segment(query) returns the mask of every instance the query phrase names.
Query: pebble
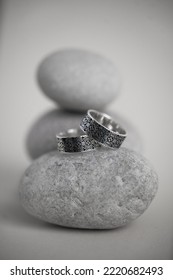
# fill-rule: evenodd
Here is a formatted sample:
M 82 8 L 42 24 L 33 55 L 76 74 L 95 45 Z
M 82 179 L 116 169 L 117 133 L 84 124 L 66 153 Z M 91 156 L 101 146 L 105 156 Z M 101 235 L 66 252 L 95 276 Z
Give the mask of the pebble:
M 56 141 L 56 134 L 71 128 L 75 128 L 79 127 L 83 114 L 79 113 L 69 112 L 62 111 L 64 110 L 55 109 L 48 112 L 41 116 L 31 127 L 27 135 L 26 140 L 26 146 L 28 153 L 32 159 L 34 159 L 48 152 L 55 150 L 57 146 Z M 119 115 L 112 112 L 110 114 L 116 121 L 116 122 L 121 124 L 126 130 L 128 135 L 122 145 L 124 147 L 134 150 L 138 152 L 142 152 L 143 148 L 142 147 L 142 140 L 137 129 L 129 122 L 123 118 Z
M 158 177 L 148 161 L 141 155 L 125 148 L 121 148 L 117 150 L 104 149 L 83 153 L 63 154 L 56 151 L 50 152 L 35 160 L 25 172 L 21 180 L 19 188 L 20 200 L 25 210 L 32 215 L 44 221 L 58 225 L 67 227 L 89 229 L 110 229 L 122 226 L 127 224 L 141 215 L 149 206 L 156 194 L 158 186 Z
M 58 103 L 63 108 L 76 111 L 85 111 L 90 108 L 95 109 L 101 109 L 114 100 L 118 96 L 119 80 L 119 76 L 116 68 L 114 64 L 106 58 L 93 52 L 77 49 L 66 49 L 58 51 L 47 56 L 40 64 L 37 73 L 38 82 L 43 92 L 51 99 Z

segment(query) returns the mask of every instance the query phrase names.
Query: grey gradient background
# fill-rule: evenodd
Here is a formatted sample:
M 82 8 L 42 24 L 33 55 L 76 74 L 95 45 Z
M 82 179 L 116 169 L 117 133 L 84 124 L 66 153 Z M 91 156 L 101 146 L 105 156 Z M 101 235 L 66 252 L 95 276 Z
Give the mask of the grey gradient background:
M 2 2 L 0 16 L 0 161 L 0 259 L 173 259 L 173 253 L 173 147 L 173 133 L 172 129 L 173 111 L 173 58 L 172 54 L 173 46 L 173 1 L 163 0 L 103 0 L 62 0 L 28 0 L 7 0 Z M 30 163 L 25 147 L 25 138 L 28 130 L 32 123 L 39 115 L 55 106 L 52 102 L 42 95 L 35 81 L 35 72 L 37 64 L 47 53 L 63 47 L 75 47 L 89 49 L 105 55 L 116 63 L 122 76 L 121 95 L 110 107 L 121 114 L 137 126 L 143 138 L 145 148 L 144 155 L 149 158 L 159 175 L 159 190 L 156 198 L 150 207 L 139 219 L 127 226 L 116 230 L 102 231 L 97 231 L 66 229 L 44 223 L 33 218 L 25 213 L 18 202 L 17 189 L 21 175 Z

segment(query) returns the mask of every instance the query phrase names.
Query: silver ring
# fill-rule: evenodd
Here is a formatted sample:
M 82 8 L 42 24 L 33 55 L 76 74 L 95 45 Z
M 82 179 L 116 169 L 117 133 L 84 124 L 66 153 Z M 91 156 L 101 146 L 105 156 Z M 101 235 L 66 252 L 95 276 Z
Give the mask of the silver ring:
M 57 150 L 60 152 L 67 152 L 71 153 L 76 152 L 82 152 L 94 150 L 95 148 L 100 147 L 99 143 L 98 143 L 93 139 L 88 136 L 89 135 L 83 134 L 83 132 L 79 129 L 69 129 L 68 131 L 62 132 L 57 135 L 56 134 L 57 144 Z
M 95 110 L 88 110 L 86 115 L 83 119 L 80 125 L 80 127 L 87 135 L 103 145 L 104 146 L 111 148 L 119 148 L 126 137 L 126 131 L 122 128 L 115 122 L 112 119 L 109 115 L 99 112 Z

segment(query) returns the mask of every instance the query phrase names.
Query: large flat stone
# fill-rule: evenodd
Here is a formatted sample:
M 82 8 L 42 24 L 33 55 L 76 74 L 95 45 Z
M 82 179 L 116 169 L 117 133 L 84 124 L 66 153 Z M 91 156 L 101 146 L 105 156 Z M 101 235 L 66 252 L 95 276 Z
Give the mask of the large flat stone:
M 21 202 L 26 211 L 32 215 L 42 220 L 55 224 L 68 227 L 95 229 L 105 229 L 114 228 L 125 225 L 140 216 L 148 207 L 155 196 L 158 186 L 158 180 L 155 172 L 147 160 L 142 156 L 125 148 L 121 148 L 117 150 L 103 149 L 90 152 L 69 154 L 59 153 L 56 151 L 46 154 L 34 161 L 24 174 L 20 184 L 20 196 Z

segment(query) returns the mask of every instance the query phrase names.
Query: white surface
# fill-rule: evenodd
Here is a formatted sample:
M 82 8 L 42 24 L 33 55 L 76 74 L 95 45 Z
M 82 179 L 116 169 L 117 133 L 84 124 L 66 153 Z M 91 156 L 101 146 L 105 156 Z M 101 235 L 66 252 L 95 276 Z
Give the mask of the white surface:
M 173 156 L 172 147 L 173 138 L 172 123 L 173 85 L 172 81 L 173 67 L 172 55 L 173 43 L 173 1 L 147 1 L 137 0 L 109 1 L 55 1 L 38 1 L 6 0 L 1 8 L 0 49 L 0 102 L 1 106 L 0 115 L 1 130 L 0 145 L 1 152 L 0 163 L 0 259 L 86 259 L 173 259 L 173 222 L 172 215 L 173 205 L 172 201 L 173 191 L 172 160 Z M 24 170 L 29 164 L 29 160 L 25 150 L 25 136 L 31 123 L 42 113 L 55 105 L 41 94 L 34 77 L 37 64 L 45 56 L 52 51 L 64 47 L 75 47 L 89 49 L 105 55 L 116 63 L 122 76 L 122 85 L 120 98 L 110 106 L 137 125 L 143 136 L 145 147 L 145 156 L 150 159 L 159 175 L 160 188 L 157 197 L 145 214 L 133 223 L 126 227 L 111 231 L 83 231 L 60 228 L 40 222 L 24 213 L 17 200 L 17 185 Z

